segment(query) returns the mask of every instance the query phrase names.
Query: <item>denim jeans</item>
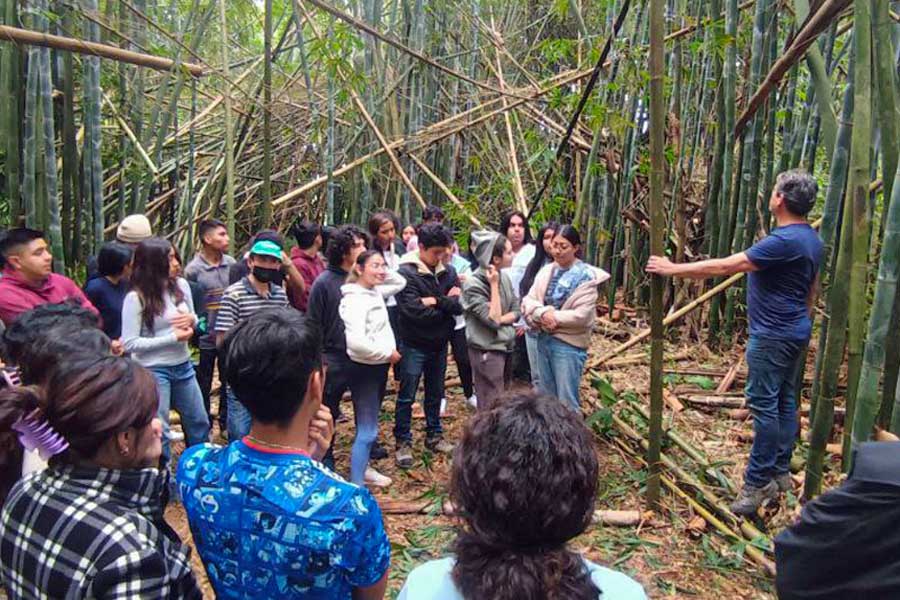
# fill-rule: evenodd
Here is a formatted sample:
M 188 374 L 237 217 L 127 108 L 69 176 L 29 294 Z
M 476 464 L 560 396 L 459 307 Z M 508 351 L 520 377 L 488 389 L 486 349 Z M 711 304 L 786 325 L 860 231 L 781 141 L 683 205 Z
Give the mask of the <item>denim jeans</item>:
M 227 419 L 227 430 L 229 442 L 237 441 L 249 434 L 252 419 L 250 413 L 246 408 L 238 399 L 232 387 L 230 387 L 226 389 Z
M 538 355 L 538 340 L 540 333 L 529 331 L 525 335 L 525 340 L 528 359 L 530 367 L 532 388 L 535 390 L 540 390 L 539 358 Z
M 547 333 L 540 333 L 538 337 L 537 350 L 540 389 L 542 393 L 557 397 L 565 402 L 576 411 L 580 411 L 580 383 L 587 356 L 586 350 L 564 342 Z
M 158 416 L 162 422 L 163 432 L 163 457 L 167 463 L 170 456 L 170 440 L 169 413 L 171 408 L 179 413 L 187 447 L 208 441 L 210 428 L 200 389 L 196 379 L 193 365 L 189 360 L 178 365 L 153 367 L 149 368 L 157 380 L 159 395 Z
M 791 456 L 799 425 L 797 406 L 797 383 L 805 354 L 806 342 L 786 340 L 768 339 L 751 336 L 746 347 L 746 358 L 749 372 L 745 391 L 754 422 L 754 439 L 745 474 L 745 484 L 755 487 L 765 486 L 779 474 L 788 473 Z
M 439 351 L 422 350 L 408 345 L 404 345 L 402 360 L 399 364 L 401 381 L 396 403 L 394 435 L 398 445 L 411 443 L 412 439 L 411 428 L 412 408 L 416 395 L 420 379 L 424 376 L 424 408 L 426 419 L 426 435 L 429 439 L 441 437 L 442 433 L 440 418 L 440 403 L 444 393 L 444 382 L 447 359 L 446 345 Z
M 356 428 L 356 432 L 351 451 L 350 479 L 352 483 L 362 486 L 372 447 L 377 437 L 381 400 L 380 391 L 387 374 L 388 364 L 378 365 L 368 365 L 353 362 L 351 368 L 354 372 L 353 376 L 354 382 L 352 396 Z
M 209 349 L 201 348 L 199 352 L 199 361 L 196 367 L 196 373 L 197 379 L 203 398 L 205 408 L 210 421 L 210 425 L 212 425 L 210 396 L 216 362 L 221 367 L 221 362 L 218 358 L 218 351 L 215 349 Z M 219 411 L 218 411 L 220 427 L 223 431 L 226 427 L 226 394 L 227 386 L 220 372 Z
M 474 388 L 472 369 L 469 358 L 467 341 L 465 328 L 455 329 L 450 339 L 450 344 L 453 357 L 456 364 L 464 394 L 467 399 L 475 393 Z

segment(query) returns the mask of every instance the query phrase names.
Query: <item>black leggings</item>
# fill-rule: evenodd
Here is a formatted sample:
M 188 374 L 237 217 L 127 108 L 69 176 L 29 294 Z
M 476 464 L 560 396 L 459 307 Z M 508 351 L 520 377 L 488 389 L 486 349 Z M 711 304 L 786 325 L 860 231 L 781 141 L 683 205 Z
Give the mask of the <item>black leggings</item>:
M 470 398 L 474 393 L 473 379 L 466 338 L 466 330 L 464 327 L 453 331 L 450 341 L 453 358 L 456 363 L 465 397 Z

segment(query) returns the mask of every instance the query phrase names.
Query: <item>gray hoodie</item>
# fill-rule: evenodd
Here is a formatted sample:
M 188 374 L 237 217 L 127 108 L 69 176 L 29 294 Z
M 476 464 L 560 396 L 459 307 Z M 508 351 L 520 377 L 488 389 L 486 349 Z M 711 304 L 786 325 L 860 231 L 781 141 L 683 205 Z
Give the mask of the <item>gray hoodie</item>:
M 472 234 L 474 245 L 474 255 L 480 267 L 468 278 L 463 287 L 461 300 L 466 320 L 466 334 L 469 347 L 484 351 L 511 352 L 515 341 L 515 325 L 501 325 L 489 318 L 490 288 L 485 269 L 489 265 L 496 245 L 501 236 L 494 231 L 476 231 Z M 500 294 L 501 314 L 512 312 L 519 316 L 519 303 L 509 275 L 504 271 L 500 272 Z

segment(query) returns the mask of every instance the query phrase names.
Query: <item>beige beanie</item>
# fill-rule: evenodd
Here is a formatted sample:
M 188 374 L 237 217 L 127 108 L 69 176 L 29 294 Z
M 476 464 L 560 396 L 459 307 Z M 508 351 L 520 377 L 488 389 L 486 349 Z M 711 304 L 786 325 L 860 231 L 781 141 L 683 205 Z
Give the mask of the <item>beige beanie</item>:
M 116 236 L 120 242 L 132 244 L 137 244 L 149 238 L 153 235 L 150 223 L 147 217 L 142 214 L 135 214 L 125 217 L 118 226 Z

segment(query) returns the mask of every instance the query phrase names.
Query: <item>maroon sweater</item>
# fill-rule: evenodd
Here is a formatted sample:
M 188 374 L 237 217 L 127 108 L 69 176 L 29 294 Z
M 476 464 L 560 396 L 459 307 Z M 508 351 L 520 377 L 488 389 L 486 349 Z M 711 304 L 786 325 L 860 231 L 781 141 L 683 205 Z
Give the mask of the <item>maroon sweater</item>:
M 3 270 L 3 275 L 0 279 L 0 319 L 8 326 L 21 314 L 38 306 L 73 301 L 77 302 L 83 307 L 97 314 L 97 310 L 86 297 L 78 286 L 67 277 L 53 273 L 40 285 L 35 287 L 23 280 L 19 274 L 12 268 L 8 267 Z

